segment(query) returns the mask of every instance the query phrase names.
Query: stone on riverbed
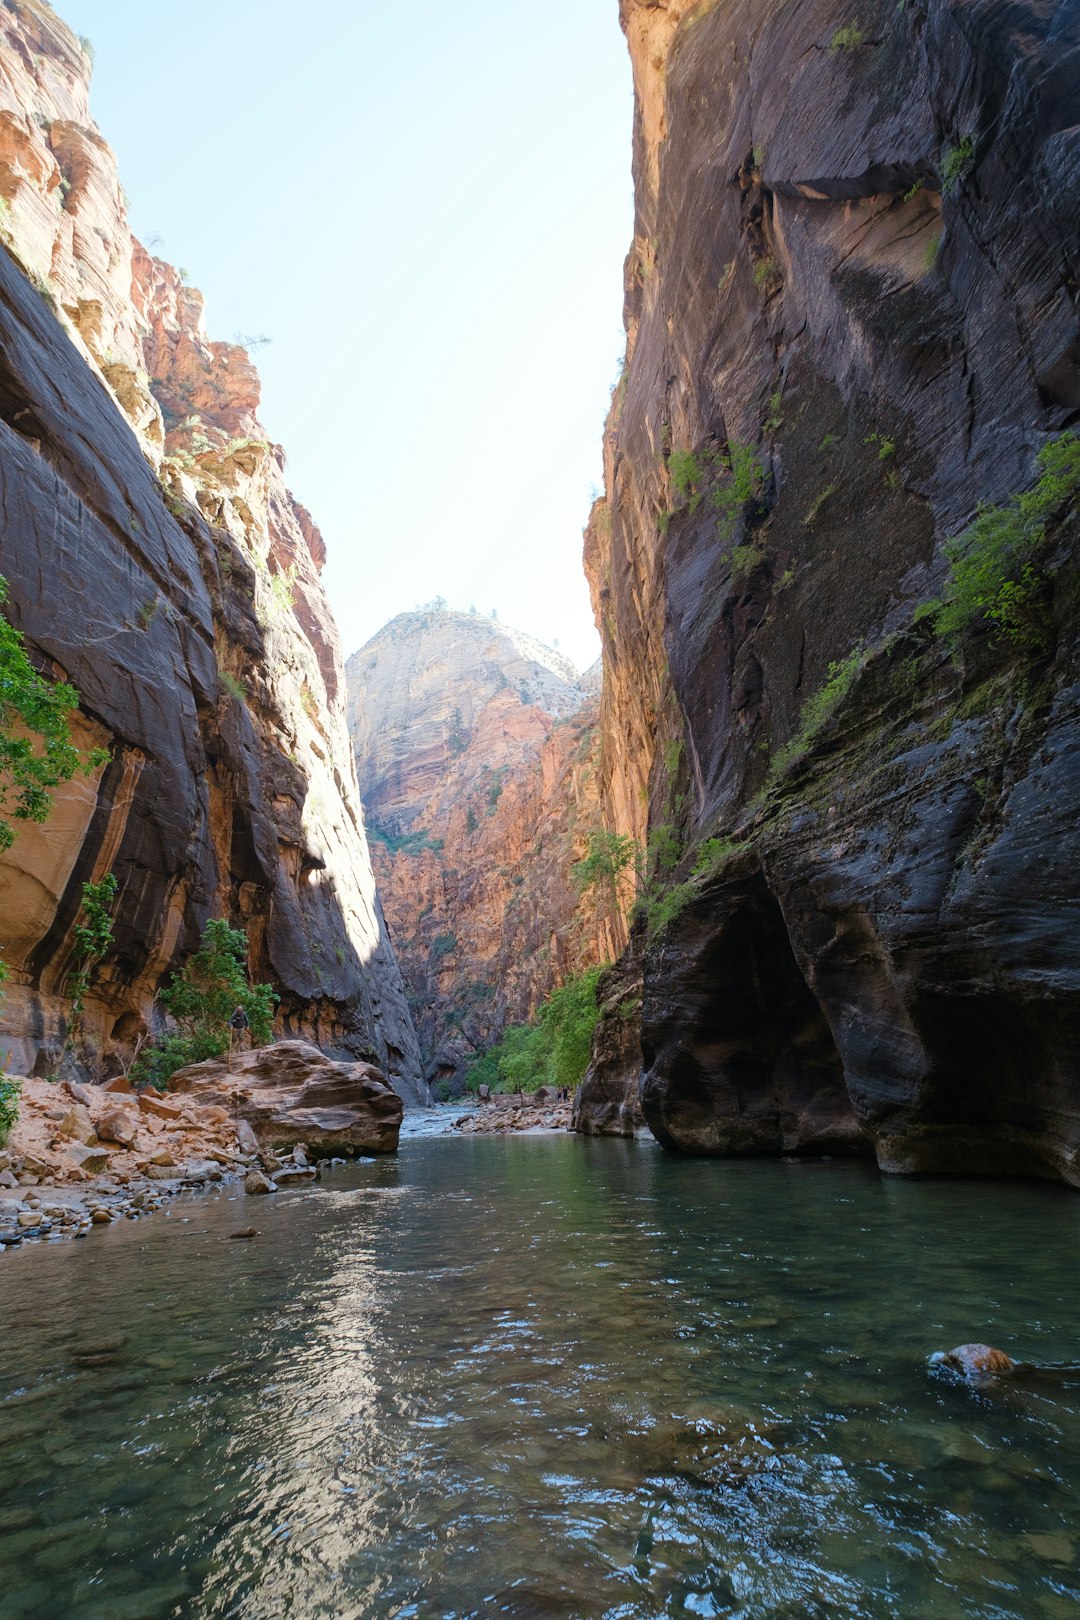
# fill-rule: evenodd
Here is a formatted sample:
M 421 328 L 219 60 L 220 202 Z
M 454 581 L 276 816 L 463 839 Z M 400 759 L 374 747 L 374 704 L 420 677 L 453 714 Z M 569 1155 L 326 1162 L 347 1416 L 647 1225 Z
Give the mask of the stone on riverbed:
M 256 1168 L 252 1168 L 248 1171 L 244 1182 L 245 1192 L 251 1195 L 258 1195 L 269 1194 L 275 1190 L 274 1185 L 264 1173 Z
M 290 1148 L 302 1142 L 314 1156 L 390 1153 L 396 1151 L 403 1110 L 402 1101 L 377 1068 L 367 1063 L 337 1063 L 306 1042 L 288 1041 L 238 1055 L 230 1062 L 215 1059 L 178 1071 L 170 1081 L 171 1091 L 226 1108 L 233 1117 L 250 1126 L 258 1147 Z

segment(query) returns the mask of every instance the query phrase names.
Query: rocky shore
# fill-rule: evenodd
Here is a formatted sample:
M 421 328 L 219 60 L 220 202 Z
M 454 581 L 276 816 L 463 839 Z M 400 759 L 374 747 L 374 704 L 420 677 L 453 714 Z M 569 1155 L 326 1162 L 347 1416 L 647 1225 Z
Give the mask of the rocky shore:
M 502 1134 L 535 1130 L 570 1130 L 573 1098 L 560 1098 L 555 1088 L 542 1087 L 534 1093 L 495 1094 L 486 1099 L 478 1111 L 461 1117 L 454 1121 L 454 1130 L 461 1134 Z
M 138 1093 L 122 1076 L 102 1086 L 24 1078 L 19 1117 L 0 1159 L 0 1251 L 31 1239 L 85 1236 L 93 1227 L 150 1213 L 176 1194 L 233 1180 L 255 1195 L 319 1177 L 319 1159 L 396 1151 L 403 1105 L 378 1071 L 368 1064 L 336 1064 L 304 1042 L 285 1042 L 237 1057 L 231 1070 L 223 1061 L 202 1064 L 174 1075 L 175 1090 L 166 1095 L 150 1088 Z

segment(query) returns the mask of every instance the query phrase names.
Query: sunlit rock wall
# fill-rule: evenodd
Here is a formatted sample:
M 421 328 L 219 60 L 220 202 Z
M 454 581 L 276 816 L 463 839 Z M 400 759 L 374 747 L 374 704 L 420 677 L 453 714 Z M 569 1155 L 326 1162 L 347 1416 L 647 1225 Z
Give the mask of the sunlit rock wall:
M 23 829 L 0 869 L 3 956 L 11 968 L 3 1032 L 15 1067 L 50 1069 L 64 1047 L 67 980 L 82 883 L 112 870 L 119 880 L 115 945 L 93 983 L 79 1061 L 96 1072 L 130 1056 L 139 1037 L 158 1022 L 154 993 L 196 944 L 207 916 L 226 915 L 247 931 L 253 972 L 280 990 L 279 1028 L 340 1052 L 374 1057 L 408 1099 L 421 1099 L 418 1048 L 376 896 L 345 719 L 343 673 L 335 625 L 318 578 L 325 548 L 309 516 L 286 489 L 283 451 L 269 442 L 258 418 L 259 378 L 245 349 L 207 339 L 201 295 L 131 238 L 113 156 L 88 115 L 89 64 L 77 39 L 43 4 L 11 0 L 0 11 L 0 492 L 3 503 L 0 568 L 10 585 L 9 610 L 41 668 L 70 679 L 82 694 L 79 738 L 109 748 L 109 765 L 63 791 L 47 826 Z

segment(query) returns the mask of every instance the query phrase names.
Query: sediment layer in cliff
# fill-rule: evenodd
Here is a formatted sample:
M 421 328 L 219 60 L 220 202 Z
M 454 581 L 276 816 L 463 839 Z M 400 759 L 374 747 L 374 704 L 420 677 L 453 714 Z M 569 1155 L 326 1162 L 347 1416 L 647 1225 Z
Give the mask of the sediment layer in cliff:
M 1038 478 L 1037 451 L 1074 426 L 1079 414 L 1080 18 L 1075 5 L 960 3 L 779 5 L 622 1 L 636 79 L 636 235 L 626 268 L 627 363 L 605 435 L 606 492 L 590 521 L 585 555 L 605 654 L 602 792 L 606 824 L 653 846 L 653 889 L 668 897 L 641 909 L 643 1105 L 650 1127 L 671 1147 L 719 1154 L 828 1149 L 874 1153 L 884 1169 L 1037 1173 L 1080 1183 L 1080 949 L 1076 926 L 1080 790 L 1074 505 L 1051 513 L 1024 606 L 1040 623 L 1008 631 L 975 613 L 963 632 L 943 636 L 931 602 L 951 590 L 948 546 L 985 503 L 1004 503 Z
M 584 968 L 615 954 L 622 941 L 590 899 L 582 900 L 569 875 L 598 819 L 597 678 L 580 679 L 574 667 L 556 652 L 489 618 L 440 609 L 399 615 L 346 664 L 350 727 L 365 798 L 378 884 L 420 1037 L 428 1079 L 453 1081 L 511 1023 L 527 1019 L 550 990 Z
M 82 697 L 77 740 L 109 750 L 104 770 L 62 792 L 46 828 L 25 827 L 0 867 L 4 957 L 10 967 L 3 1035 L 15 1068 L 52 1068 L 64 1046 L 67 981 L 82 884 L 112 870 L 119 881 L 114 946 L 92 983 L 77 1063 L 92 1070 L 124 1060 L 155 1020 L 154 993 L 195 944 L 208 915 L 227 915 L 246 929 L 254 975 L 271 980 L 282 997 L 278 1027 L 345 1054 L 374 1057 L 408 1097 L 421 1098 L 417 1045 L 375 893 L 345 720 L 343 671 L 335 626 L 318 575 L 326 553 L 315 525 L 286 489 L 283 451 L 270 442 L 258 418 L 259 378 L 245 349 L 206 337 L 201 294 L 131 237 L 113 155 L 88 114 L 88 57 L 71 31 L 39 0 L 10 0 L 0 14 L 0 486 L 5 516 L 0 567 L 9 584 L 9 611 L 40 668 L 72 680 Z

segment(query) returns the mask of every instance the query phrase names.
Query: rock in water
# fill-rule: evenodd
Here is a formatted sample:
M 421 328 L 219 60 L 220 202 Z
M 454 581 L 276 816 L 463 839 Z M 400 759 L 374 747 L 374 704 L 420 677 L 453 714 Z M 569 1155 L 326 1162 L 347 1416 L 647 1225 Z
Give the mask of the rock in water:
M 1018 1364 L 1005 1353 L 996 1348 L 980 1343 L 967 1343 L 944 1353 L 938 1363 L 969 1378 L 977 1378 L 989 1375 L 1007 1375 L 1017 1370 Z
M 211 1060 L 177 1072 L 170 1081 L 171 1091 L 221 1106 L 251 1128 L 259 1147 L 291 1148 L 302 1143 L 315 1156 L 392 1153 L 396 1151 L 403 1110 L 401 1100 L 379 1070 L 367 1063 L 337 1063 L 306 1042 L 287 1041 L 236 1056 L 230 1066 L 225 1060 Z
M 269 1194 L 275 1190 L 274 1185 L 262 1171 L 252 1168 L 246 1175 L 244 1184 L 246 1193 L 253 1195 Z

